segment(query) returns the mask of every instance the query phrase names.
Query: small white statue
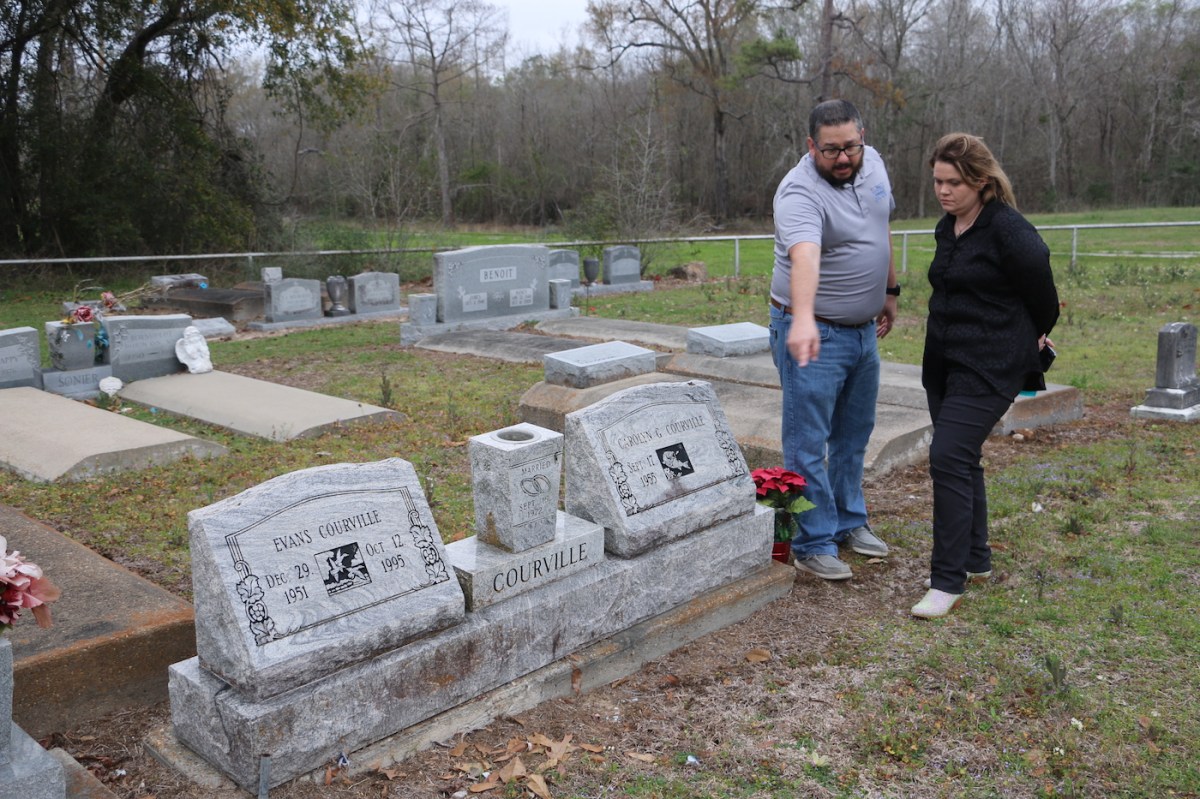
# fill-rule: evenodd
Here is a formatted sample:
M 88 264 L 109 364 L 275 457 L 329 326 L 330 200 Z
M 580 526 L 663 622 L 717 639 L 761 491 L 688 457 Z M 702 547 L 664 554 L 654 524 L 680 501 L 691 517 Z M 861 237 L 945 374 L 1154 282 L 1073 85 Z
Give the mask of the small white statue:
M 195 326 L 188 326 L 184 331 L 183 337 L 176 342 L 175 349 L 177 357 L 188 369 L 189 373 L 196 374 L 211 372 L 213 368 L 206 339 Z

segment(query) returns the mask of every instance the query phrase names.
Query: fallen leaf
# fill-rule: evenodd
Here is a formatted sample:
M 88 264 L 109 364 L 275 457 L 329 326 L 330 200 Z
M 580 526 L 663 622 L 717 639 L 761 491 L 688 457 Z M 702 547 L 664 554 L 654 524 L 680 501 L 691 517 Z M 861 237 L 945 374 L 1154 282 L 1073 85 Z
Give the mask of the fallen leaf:
M 667 674 L 659 683 L 659 688 L 670 688 L 677 687 L 682 683 L 678 676 L 671 674 Z
M 448 753 L 453 757 L 457 758 L 463 756 L 468 746 L 467 742 L 461 741 Z
M 529 737 L 529 743 L 547 748 L 554 746 L 554 741 L 543 734 L 539 733 L 536 733 Z
M 481 793 L 500 787 L 501 783 L 497 781 L 495 775 L 492 775 L 487 781 L 469 786 L 468 790 L 472 793 Z
M 576 694 L 581 694 L 582 675 L 582 671 L 577 667 L 572 666 L 571 683 L 572 691 Z
M 527 771 L 521 758 L 515 757 L 495 774 L 501 781 L 506 784 L 527 775 Z
M 759 663 L 769 661 L 772 659 L 771 653 L 767 650 L 763 648 L 755 648 L 747 652 L 745 656 L 746 660 L 753 663 Z
M 625 752 L 626 756 L 645 763 L 651 763 L 655 762 L 655 755 L 633 752 Z
M 587 751 L 595 753 L 600 753 L 604 751 L 604 747 L 601 745 L 581 743 L 578 747 Z
M 407 775 L 396 768 L 378 768 L 376 772 L 384 776 L 390 781 L 395 779 L 398 777 L 403 777 Z
M 525 786 L 537 796 L 541 799 L 551 799 L 550 794 L 550 788 L 546 784 L 546 779 L 540 774 L 530 774 L 529 779 L 525 780 Z

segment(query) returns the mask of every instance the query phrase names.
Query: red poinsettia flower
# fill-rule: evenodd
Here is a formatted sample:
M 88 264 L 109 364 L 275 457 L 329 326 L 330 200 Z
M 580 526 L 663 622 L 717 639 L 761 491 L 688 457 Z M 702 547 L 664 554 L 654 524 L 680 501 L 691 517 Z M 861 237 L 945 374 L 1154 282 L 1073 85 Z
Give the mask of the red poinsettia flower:
M 795 513 L 815 507 L 803 497 L 803 491 L 807 486 L 805 478 L 795 472 L 779 467 L 771 467 L 754 470 L 751 475 L 756 487 L 756 492 L 759 502 L 770 507 Z

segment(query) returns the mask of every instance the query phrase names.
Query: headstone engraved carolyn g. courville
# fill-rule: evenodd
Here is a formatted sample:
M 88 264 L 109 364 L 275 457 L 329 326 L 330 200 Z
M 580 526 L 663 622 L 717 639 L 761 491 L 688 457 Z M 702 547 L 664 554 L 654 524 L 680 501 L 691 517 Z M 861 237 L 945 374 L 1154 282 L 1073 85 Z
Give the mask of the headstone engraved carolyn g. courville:
M 567 415 L 565 428 L 566 512 L 605 526 L 606 549 L 625 558 L 753 510 L 755 492 L 748 468 L 710 383 L 700 381 L 658 383 L 626 389 L 588 407 Z
M 257 697 L 273 696 L 416 637 L 460 621 L 464 612 L 463 592 L 446 562 L 444 546 L 411 464 L 398 458 L 374 463 L 321 466 L 283 475 L 190 515 L 198 656 L 202 668 Z

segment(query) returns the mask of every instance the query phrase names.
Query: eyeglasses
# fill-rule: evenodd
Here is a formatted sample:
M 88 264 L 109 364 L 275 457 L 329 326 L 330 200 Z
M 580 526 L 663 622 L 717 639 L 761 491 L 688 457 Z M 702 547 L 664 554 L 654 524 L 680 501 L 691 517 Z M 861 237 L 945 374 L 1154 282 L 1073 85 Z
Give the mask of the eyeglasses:
M 853 158 L 862 153 L 864 149 L 864 144 L 860 143 L 842 147 L 835 147 L 831 146 L 822 148 L 818 151 L 826 160 L 835 160 L 844 152 L 848 157 Z

